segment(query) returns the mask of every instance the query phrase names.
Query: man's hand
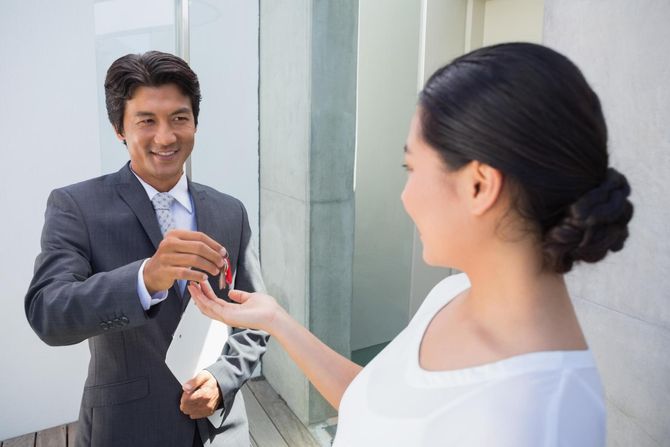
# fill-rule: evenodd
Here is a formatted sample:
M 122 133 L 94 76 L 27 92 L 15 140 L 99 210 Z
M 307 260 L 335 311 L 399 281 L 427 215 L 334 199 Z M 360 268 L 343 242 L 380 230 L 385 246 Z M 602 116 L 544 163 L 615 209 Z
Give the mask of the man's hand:
M 183 384 L 183 391 L 180 404 L 180 410 L 192 419 L 197 419 L 207 417 L 213 414 L 218 407 L 221 400 L 220 391 L 217 382 L 210 372 L 203 370 L 190 380 Z
M 180 279 L 201 282 L 207 280 L 207 276 L 203 271 L 213 276 L 217 275 L 224 264 L 225 248 L 204 233 L 184 230 L 173 230 L 166 233 L 156 252 L 146 263 L 143 274 L 145 285 L 150 294 L 169 289 L 176 280 Z

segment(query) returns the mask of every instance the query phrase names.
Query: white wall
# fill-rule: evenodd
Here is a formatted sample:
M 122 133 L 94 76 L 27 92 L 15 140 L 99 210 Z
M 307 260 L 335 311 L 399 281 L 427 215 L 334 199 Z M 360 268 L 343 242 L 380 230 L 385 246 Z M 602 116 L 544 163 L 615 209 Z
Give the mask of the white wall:
M 506 42 L 514 42 L 518 41 L 540 43 L 542 39 L 542 31 L 544 0 L 462 0 L 467 3 L 466 14 L 466 37 L 464 51 L 468 52 L 480 47 Z
M 543 12 L 544 0 L 487 0 L 484 7 L 483 45 L 486 46 L 504 42 L 519 41 L 541 43 L 542 39 Z
M 462 54 L 465 44 L 467 0 L 422 0 L 422 14 L 420 34 L 421 40 L 421 46 L 419 52 L 419 73 L 417 91 L 421 90 L 427 80 L 436 70 Z M 447 276 L 453 273 L 452 269 L 429 266 L 423 261 L 423 246 L 417 231 L 414 227 L 411 266 L 410 300 L 408 312 L 412 317 L 429 292 L 436 284 Z
M 39 251 L 39 242 L 47 196 L 52 189 L 119 169 L 128 158 L 127 151 L 116 139 L 106 116 L 102 83 L 109 64 L 121 55 L 154 49 L 174 51 L 173 4 L 160 0 L 144 1 L 140 4 L 127 0 L 102 2 L 91 0 L 3 0 L 0 12 L 0 70 L 0 132 L 3 136 L 4 173 L 0 178 L 0 209 L 5 210 L 0 229 L 3 256 L 0 260 L 0 268 L 6 306 L 0 316 L 0 440 L 76 420 L 89 357 L 86 342 L 70 347 L 47 347 L 30 329 L 23 310 L 23 299 L 32 275 L 34 259 Z M 192 16 L 191 56 L 194 69 L 201 79 L 203 98 L 200 122 L 193 159 L 193 179 L 241 198 L 248 207 L 253 232 L 258 235 L 258 121 L 257 117 L 258 49 L 258 2 L 210 2 L 191 1 Z
M 667 178 L 670 171 L 670 41 L 670 3 L 664 0 L 626 1 L 583 0 L 579 2 L 545 0 L 544 40 L 546 44 L 565 54 L 578 65 L 600 98 L 608 125 L 611 164 L 627 176 L 631 185 L 635 214 L 630 226 L 630 236 L 623 251 L 610 256 L 599 264 L 581 266 L 568 276 L 568 285 L 589 343 L 594 351 L 606 391 L 608 419 L 608 446 L 665 447 L 670 443 L 670 276 L 670 240 L 669 236 L 670 200 L 667 191 Z
M 0 132 L 2 136 L 3 174 L 0 178 L 0 208 L 4 211 L 0 231 L 2 254 L 0 261 L 1 281 L 3 285 L 3 310 L 0 315 L 0 440 L 76 419 L 87 365 L 88 351 L 85 344 L 68 347 L 51 348 L 42 343 L 29 327 L 23 309 L 23 299 L 32 275 L 33 263 L 39 249 L 39 241 L 47 195 L 52 188 L 99 175 L 100 157 L 98 137 L 98 115 L 94 36 L 93 5 L 90 0 L 45 1 L 35 0 L 2 1 L 0 16 L 0 98 Z
M 421 38 L 422 42 L 419 54 L 419 91 L 434 71 L 464 53 L 465 48 L 473 49 L 480 46 L 512 41 L 523 41 L 542 42 L 543 0 L 422 0 Z M 444 277 L 455 272 L 451 269 L 431 267 L 426 265 L 422 258 L 423 246 L 415 230 L 412 257 L 409 315 L 413 315 L 429 291 Z

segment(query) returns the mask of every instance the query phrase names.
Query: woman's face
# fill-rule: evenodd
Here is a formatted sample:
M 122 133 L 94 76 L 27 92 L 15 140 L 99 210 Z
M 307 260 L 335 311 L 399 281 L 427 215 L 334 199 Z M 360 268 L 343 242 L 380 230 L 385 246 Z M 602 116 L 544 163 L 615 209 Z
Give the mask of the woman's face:
M 405 209 L 415 224 L 423 244 L 423 259 L 428 265 L 445 266 L 459 268 L 460 258 L 468 245 L 471 235 L 468 228 L 469 224 L 465 198 L 466 191 L 463 179 L 465 169 L 450 171 L 436 151 L 423 140 L 418 112 L 413 116 L 405 149 L 405 163 L 408 175 L 405 187 L 401 195 L 401 199 Z

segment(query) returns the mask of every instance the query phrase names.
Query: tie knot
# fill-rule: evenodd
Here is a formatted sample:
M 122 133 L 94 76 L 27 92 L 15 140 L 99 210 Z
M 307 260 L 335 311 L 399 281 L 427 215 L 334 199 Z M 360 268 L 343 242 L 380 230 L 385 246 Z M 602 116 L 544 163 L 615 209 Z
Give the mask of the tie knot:
M 155 210 L 170 210 L 173 202 L 176 199 L 168 193 L 158 193 L 151 199 L 152 203 Z

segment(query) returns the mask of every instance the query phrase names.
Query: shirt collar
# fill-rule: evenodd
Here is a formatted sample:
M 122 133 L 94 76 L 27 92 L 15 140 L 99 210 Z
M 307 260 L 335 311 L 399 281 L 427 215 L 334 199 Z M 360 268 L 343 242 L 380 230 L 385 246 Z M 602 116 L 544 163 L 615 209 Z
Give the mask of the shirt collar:
M 192 205 L 188 189 L 188 184 L 186 175 L 183 173 L 178 182 L 168 193 L 190 213 L 192 213 Z M 139 181 L 145 190 L 150 200 L 152 200 L 155 195 L 159 193 L 159 191 L 139 177 L 131 168 L 131 171 Z

